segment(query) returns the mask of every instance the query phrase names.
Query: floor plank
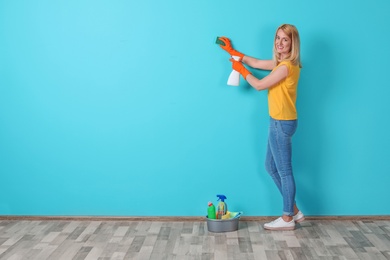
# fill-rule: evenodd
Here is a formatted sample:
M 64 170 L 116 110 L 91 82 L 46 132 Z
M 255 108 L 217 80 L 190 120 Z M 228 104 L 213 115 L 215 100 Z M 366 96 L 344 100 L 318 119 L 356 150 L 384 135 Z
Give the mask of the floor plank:
M 298 225 L 294 231 L 268 231 L 263 229 L 263 221 L 240 221 L 238 230 L 233 232 L 217 233 L 208 232 L 206 221 L 128 221 L 121 219 L 117 221 L 107 220 L 43 220 L 33 219 L 11 220 L 5 219 L 0 221 L 0 259 L 31 259 L 48 260 L 69 259 L 80 260 L 137 259 L 142 260 L 177 259 L 182 260 L 186 259 L 215 260 L 223 259 L 246 260 L 268 259 L 272 260 L 297 259 L 301 260 L 322 259 L 379 259 L 390 260 L 390 220 L 342 220 L 334 219 L 308 220 Z

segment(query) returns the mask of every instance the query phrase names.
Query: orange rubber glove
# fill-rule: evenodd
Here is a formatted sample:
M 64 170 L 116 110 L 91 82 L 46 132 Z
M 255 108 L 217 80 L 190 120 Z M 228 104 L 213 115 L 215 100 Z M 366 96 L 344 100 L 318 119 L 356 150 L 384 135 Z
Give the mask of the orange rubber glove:
M 230 60 L 232 62 L 232 66 L 233 70 L 237 71 L 238 72 L 242 75 L 245 80 L 246 78 L 249 74 L 253 74 L 242 64 L 242 62 L 234 60 L 232 57 Z
M 232 56 L 238 56 L 240 61 L 241 61 L 244 56 L 244 54 L 237 51 L 232 47 L 230 39 L 226 37 L 219 37 L 218 39 L 224 43 L 224 45 L 222 44 L 220 44 L 220 47 L 226 51 Z

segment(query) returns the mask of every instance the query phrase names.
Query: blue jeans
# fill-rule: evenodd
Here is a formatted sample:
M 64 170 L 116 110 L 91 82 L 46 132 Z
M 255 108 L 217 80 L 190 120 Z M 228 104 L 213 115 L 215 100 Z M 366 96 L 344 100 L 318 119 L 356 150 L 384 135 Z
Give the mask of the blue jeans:
M 277 120 L 270 118 L 269 135 L 265 166 L 267 171 L 271 176 L 277 187 L 281 193 L 283 198 L 283 215 L 293 216 L 294 214 L 295 194 L 296 190 L 292 167 L 292 137 L 296 130 L 297 126 L 297 120 Z

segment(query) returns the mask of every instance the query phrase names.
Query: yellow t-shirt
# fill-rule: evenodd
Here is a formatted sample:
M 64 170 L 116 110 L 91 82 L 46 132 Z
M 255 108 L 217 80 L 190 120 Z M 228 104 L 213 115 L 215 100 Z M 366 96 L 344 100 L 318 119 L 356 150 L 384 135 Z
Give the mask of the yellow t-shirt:
M 296 101 L 297 93 L 297 87 L 300 74 L 300 70 L 299 66 L 295 66 L 289 61 L 282 61 L 273 70 L 282 65 L 286 65 L 288 69 L 288 76 L 283 80 L 268 90 L 268 99 L 269 113 L 272 118 L 278 120 L 292 120 L 297 119 Z

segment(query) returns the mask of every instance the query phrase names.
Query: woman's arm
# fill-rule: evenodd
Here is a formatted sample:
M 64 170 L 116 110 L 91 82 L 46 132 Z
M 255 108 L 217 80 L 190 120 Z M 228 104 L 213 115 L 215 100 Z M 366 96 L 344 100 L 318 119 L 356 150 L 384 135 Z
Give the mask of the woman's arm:
M 246 77 L 247 82 L 254 88 L 257 90 L 264 90 L 269 88 L 275 85 L 286 78 L 288 75 L 288 69 L 286 65 L 282 65 L 276 69 L 268 75 L 262 79 L 259 79 L 252 75 L 253 74 L 248 74 Z
M 248 56 L 244 56 L 241 61 L 253 68 L 255 68 L 265 70 L 272 70 L 275 66 L 274 61 L 272 60 L 262 60 L 258 59 Z

